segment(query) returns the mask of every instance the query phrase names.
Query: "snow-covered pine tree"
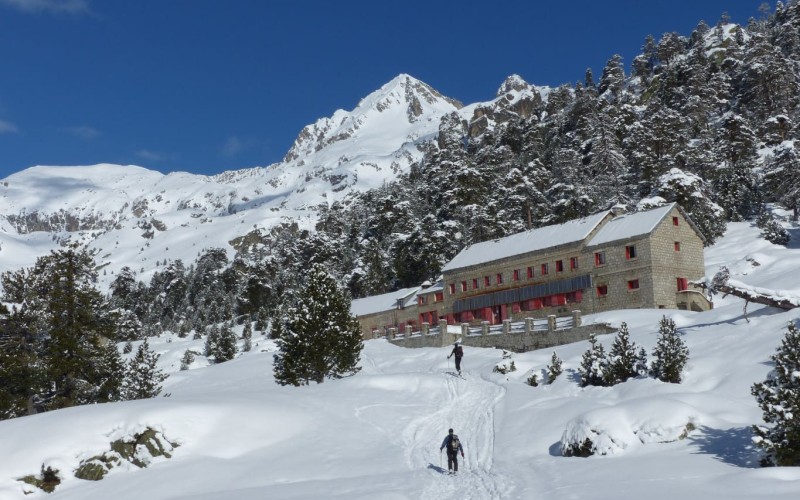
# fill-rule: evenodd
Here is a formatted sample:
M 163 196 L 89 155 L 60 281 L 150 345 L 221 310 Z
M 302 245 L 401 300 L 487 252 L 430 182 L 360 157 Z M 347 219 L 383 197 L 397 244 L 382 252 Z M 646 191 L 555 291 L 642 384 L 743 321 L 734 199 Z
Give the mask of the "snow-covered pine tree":
M 359 372 L 358 363 L 363 345 L 359 323 L 350 313 L 350 301 L 333 279 L 321 265 L 315 263 L 310 271 L 305 285 L 294 304 L 287 312 L 281 335 L 277 341 L 279 353 L 274 356 L 274 373 L 276 382 L 282 385 L 306 385 L 312 382 L 322 383 L 327 378 L 339 378 Z
M 762 231 L 761 236 L 766 240 L 777 245 L 785 245 L 789 243 L 790 239 L 790 234 L 774 217 L 770 211 L 763 209 L 759 214 L 756 220 L 756 224 Z
M 608 363 L 605 371 L 606 385 L 614 385 L 623 382 L 637 375 L 636 368 L 637 357 L 636 344 L 630 340 L 628 327 L 626 322 L 622 322 L 619 328 L 608 356 Z
M 242 336 L 244 340 L 242 351 L 245 352 L 249 352 L 252 348 L 252 336 L 253 332 L 252 327 L 252 323 L 248 317 L 244 325 Z
M 555 380 L 562 372 L 562 361 L 555 352 L 553 352 L 550 365 L 548 365 L 547 370 L 547 384 L 552 384 Z
M 161 384 L 168 376 L 156 366 L 160 355 L 151 350 L 149 344 L 148 339 L 145 339 L 139 347 L 135 355 L 129 362 L 123 388 L 123 395 L 125 400 L 132 400 L 152 398 L 160 394 L 162 388 Z
M 647 357 L 647 353 L 644 347 L 641 347 L 638 354 L 636 361 L 636 371 L 637 375 L 642 376 L 647 376 L 649 372 Z
M 191 349 L 187 349 L 184 353 L 183 358 L 182 356 L 181 361 L 180 370 L 183 371 L 188 370 L 190 365 L 192 364 L 195 359 L 195 353 Z
M 220 363 L 231 360 L 234 358 L 237 352 L 237 339 L 232 327 L 231 324 L 226 322 L 220 330 L 219 336 L 212 354 L 214 358 L 215 363 Z
M 656 345 L 652 353 L 653 359 L 650 374 L 662 381 L 672 383 L 680 383 L 682 370 L 688 360 L 689 352 L 683 341 L 678 334 L 673 320 L 664 316 L 659 323 L 659 334 Z
M 761 465 L 800 466 L 800 331 L 794 322 L 790 322 L 787 327 L 787 332 L 776 352 L 771 357 L 775 365 L 765 381 L 753 385 L 751 390 L 763 412 L 763 421 L 770 426 L 754 425 L 755 443 L 766 452 Z
M 605 373 L 607 364 L 605 351 L 602 345 L 598 342 L 594 333 L 591 333 L 589 339 L 590 346 L 588 350 L 584 353 L 578 371 L 581 376 L 581 386 L 585 387 L 589 385 L 597 386 L 601 386 L 605 385 Z
M 215 356 L 217 349 L 217 345 L 220 339 L 220 328 L 215 324 L 208 327 L 206 341 L 204 345 L 204 355 L 209 358 L 213 358 Z
M 98 390 L 98 402 L 110 402 L 122 400 L 123 392 L 124 381 L 126 374 L 126 366 L 114 342 L 99 347 L 102 354 L 97 367 L 99 383 Z

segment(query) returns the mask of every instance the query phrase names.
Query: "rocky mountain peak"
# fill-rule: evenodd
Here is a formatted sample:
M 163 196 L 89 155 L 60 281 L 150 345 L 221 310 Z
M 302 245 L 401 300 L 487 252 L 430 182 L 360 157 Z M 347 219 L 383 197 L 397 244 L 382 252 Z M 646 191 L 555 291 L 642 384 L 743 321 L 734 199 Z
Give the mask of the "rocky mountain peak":
M 519 92 L 529 90 L 533 87 L 518 75 L 514 74 L 506 78 L 506 79 L 501 85 L 498 90 L 495 96 L 500 97 L 510 92 L 515 91 Z

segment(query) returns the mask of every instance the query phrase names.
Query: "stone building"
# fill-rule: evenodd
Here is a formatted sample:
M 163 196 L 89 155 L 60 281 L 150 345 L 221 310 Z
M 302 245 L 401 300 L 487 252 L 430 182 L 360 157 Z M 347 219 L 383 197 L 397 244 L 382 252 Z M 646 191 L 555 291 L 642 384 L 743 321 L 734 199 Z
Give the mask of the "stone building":
M 363 339 L 370 339 L 386 335 L 390 328 L 402 329 L 407 325 L 418 328 L 416 323 L 418 316 L 418 309 L 416 305 L 416 294 L 424 287 L 413 287 L 399 290 L 384 294 L 353 300 L 351 304 L 351 312 L 360 322 Z
M 687 309 L 698 311 L 710 309 L 712 305 L 701 292 L 690 289 L 688 282 L 704 277 L 705 270 L 703 254 L 704 238 L 692 221 L 675 203 L 630 214 L 610 210 L 561 224 L 547 226 L 472 245 L 463 250 L 444 266 L 441 282 L 428 288 L 417 290 L 403 310 L 405 315 L 417 314 L 413 325 L 438 324 L 441 319 L 450 324 L 468 323 L 477 325 L 485 321 L 493 326 L 507 320 L 520 321 L 526 318 L 542 318 L 552 315 L 569 315 L 574 309 L 586 314 L 616 309 L 637 308 Z

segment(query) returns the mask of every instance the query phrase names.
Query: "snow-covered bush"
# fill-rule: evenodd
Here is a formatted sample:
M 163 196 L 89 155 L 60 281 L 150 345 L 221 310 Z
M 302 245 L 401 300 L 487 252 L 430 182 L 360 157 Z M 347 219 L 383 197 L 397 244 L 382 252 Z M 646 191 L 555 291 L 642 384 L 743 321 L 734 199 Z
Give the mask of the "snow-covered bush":
M 651 398 L 653 399 L 641 399 L 617 406 L 592 410 L 571 420 L 567 425 L 561 439 L 561 452 L 563 456 L 574 456 L 585 457 L 593 455 L 613 455 L 622 453 L 631 448 L 645 444 L 670 442 L 685 438 L 697 425 L 697 411 L 692 407 L 679 401 Z
M 754 442 L 766 452 L 766 456 L 762 459 L 762 465 L 796 466 L 800 465 L 800 331 L 794 323 L 788 323 L 787 332 L 777 352 L 770 357 L 776 365 L 764 382 L 754 384 L 751 390 L 763 412 L 763 419 L 769 426 L 753 425 Z

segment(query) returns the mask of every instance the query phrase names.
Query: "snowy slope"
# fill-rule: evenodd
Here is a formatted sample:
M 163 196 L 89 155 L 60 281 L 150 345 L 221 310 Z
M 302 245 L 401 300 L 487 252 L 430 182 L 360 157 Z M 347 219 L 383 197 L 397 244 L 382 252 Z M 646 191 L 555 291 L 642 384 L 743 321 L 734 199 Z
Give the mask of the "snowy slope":
M 363 191 L 393 180 L 423 156 L 419 146 L 435 137 L 441 117 L 458 109 L 462 104 L 443 96 L 422 82 L 403 73 L 366 97 L 351 111 L 340 110 L 303 129 L 283 162 L 267 167 L 224 172 L 214 177 L 175 172 L 165 175 L 136 166 L 102 165 L 71 167 L 34 166 L 0 181 L 0 272 L 32 265 L 36 259 L 66 240 L 84 242 L 97 252 L 98 264 L 103 265 L 108 277 L 127 264 L 145 280 L 154 269 L 156 261 L 166 257 L 192 263 L 203 248 L 220 247 L 230 250 L 229 241 L 256 228 L 269 228 L 283 217 L 291 217 L 306 225 L 312 223 L 318 205 L 340 199 L 351 191 Z
M 163 390 L 169 397 L 70 409 L 0 422 L 0 498 L 11 500 L 26 498 L 139 500 L 276 499 L 531 499 L 603 498 L 665 500 L 682 499 L 794 499 L 800 497 L 800 468 L 757 468 L 758 453 L 750 445 L 750 425 L 762 421 L 749 387 L 769 372 L 768 358 L 779 344 L 787 321 L 800 319 L 800 309 L 787 312 L 751 305 L 745 320 L 741 299 L 717 297 L 714 311 L 628 310 L 587 316 L 586 321 L 628 322 L 632 340 L 652 352 L 661 315 L 673 317 L 691 353 L 681 385 L 640 378 L 612 387 L 579 387 L 575 371 L 588 344 L 583 342 L 556 348 L 566 372 L 552 385 L 533 388 L 524 383 L 530 374 L 542 371 L 550 361 L 551 350 L 512 355 L 518 370 L 506 376 L 491 372 L 502 356 L 498 350 L 465 347 L 465 380 L 453 376 L 447 348 L 405 349 L 377 340 L 366 341 L 359 375 L 302 388 L 279 387 L 272 379 L 273 342 L 260 338 L 252 351 L 221 365 L 207 367 L 201 356 L 188 371 L 178 372 L 179 359 L 187 347 L 201 348 L 202 340 L 181 339 L 166 334 L 150 342 L 162 354 L 161 365 L 172 373 Z M 800 249 L 777 247 L 757 238 L 758 230 L 746 223 L 731 224 L 725 237 L 705 252 L 709 276 L 726 264 L 735 279 L 750 285 L 799 293 Z M 106 450 L 111 438 L 153 426 L 180 443 L 171 460 L 159 459 L 146 469 L 120 468 L 98 483 L 66 477 L 52 495 L 34 491 L 13 479 L 38 472 L 43 463 L 68 472 L 83 459 Z M 566 459 L 558 453 L 566 429 L 596 429 L 609 439 L 609 455 Z M 439 446 L 449 427 L 453 427 L 465 446 L 466 457 L 456 478 L 443 475 Z M 684 440 L 673 440 L 688 421 L 696 427 Z M 614 335 L 599 338 L 609 348 Z

